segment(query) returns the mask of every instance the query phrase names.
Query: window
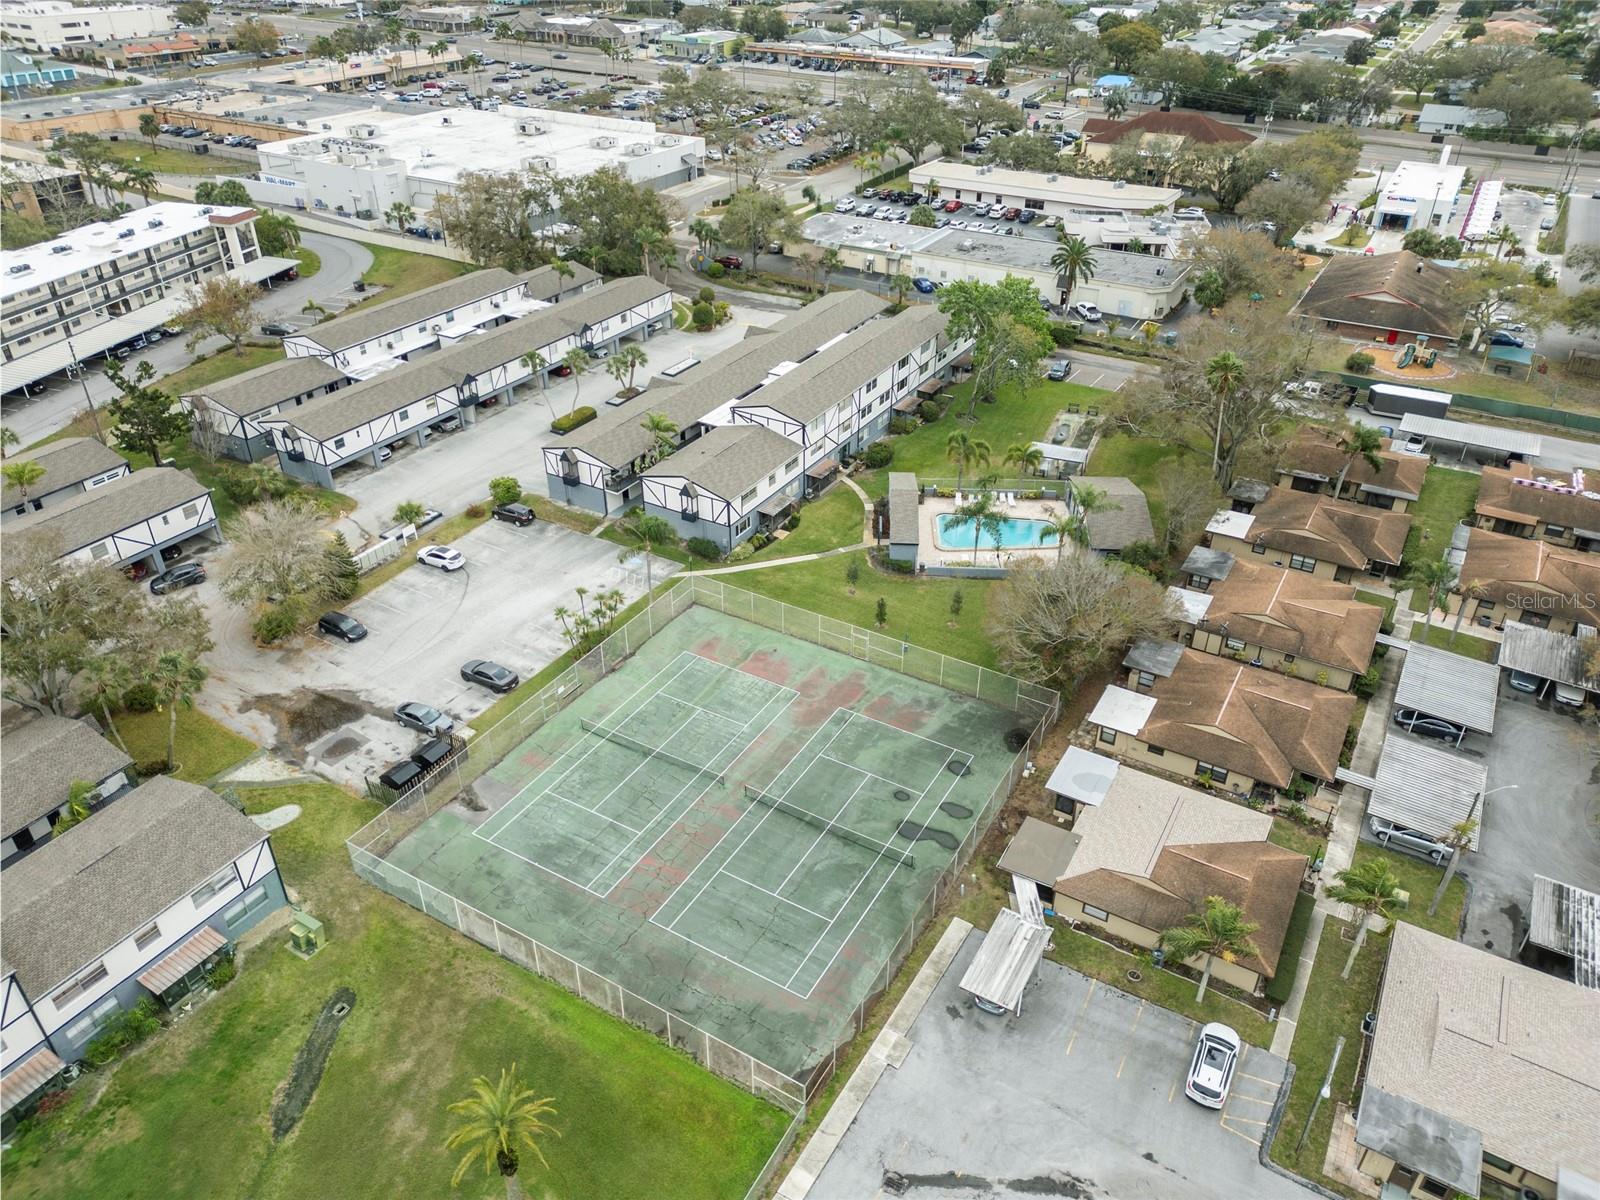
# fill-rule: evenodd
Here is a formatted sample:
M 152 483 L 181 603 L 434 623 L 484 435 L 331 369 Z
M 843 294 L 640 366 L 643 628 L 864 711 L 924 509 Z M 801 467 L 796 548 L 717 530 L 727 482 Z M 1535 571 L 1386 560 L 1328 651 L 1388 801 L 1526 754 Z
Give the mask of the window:
M 187 519 L 194 519 L 198 516 L 199 510 L 198 504 L 190 503 L 192 504 L 185 505 L 182 511 L 182 515 Z
M 402 421 L 408 419 L 409 411 L 408 409 L 401 409 L 398 413 L 398 419 Z
M 1099 732 L 1099 741 L 1104 744 L 1113 745 L 1116 743 L 1117 733 L 1113 728 L 1102 726 Z
M 1197 762 L 1197 775 L 1208 775 L 1213 782 L 1219 784 L 1226 783 L 1229 775 L 1228 770 L 1203 762 Z
M 1481 1156 L 1483 1164 L 1506 1174 L 1511 1174 L 1517 1169 L 1514 1163 L 1508 1160 L 1492 1154 L 1487 1151 L 1482 1151 Z
M 190 899 L 192 904 L 197 908 L 202 907 L 232 884 L 237 876 L 231 864 L 216 874 L 192 893 Z
M 59 1009 L 69 1005 L 81 996 L 95 987 L 109 976 L 103 961 L 98 961 L 52 996 L 52 1003 Z
M 1240 651 L 1245 648 L 1245 644 L 1242 639 L 1231 637 L 1224 637 L 1224 644 L 1225 648 L 1231 651 Z
M 94 560 L 102 560 L 109 556 L 110 551 L 108 545 L 104 542 L 95 545 L 91 549 L 91 555 Z
M 1054 806 L 1056 811 L 1069 814 L 1073 812 L 1074 808 L 1074 801 L 1069 797 L 1057 794 L 1055 800 Z
M 1445 1198 L 1449 1197 L 1453 1189 L 1444 1184 L 1429 1178 L 1425 1177 L 1420 1180 L 1419 1187 L 1424 1194 L 1435 1197 Z
M 116 996 L 112 994 L 105 997 L 70 1025 L 65 1031 L 68 1038 L 75 1042 L 85 1040 L 118 1010 L 119 1006 Z
M 1044 202 L 1042 199 L 1026 198 L 1023 203 L 1026 208 L 1038 211 L 1042 211 L 1044 207 Z
M 1165 751 L 1163 748 L 1152 745 L 1147 745 L 1146 750 L 1151 756 L 1158 757 L 1164 757 Z
M 1395 497 L 1376 493 L 1367 493 L 1364 497 L 1364 502 L 1368 506 L 1386 510 L 1393 510 L 1395 503 Z
M 1290 568 L 1296 570 L 1309 573 L 1315 570 L 1318 561 L 1313 558 L 1298 554 L 1291 554 L 1289 561 Z
M 1569 532 L 1566 527 L 1550 524 L 1546 524 L 1545 531 L 1546 536 L 1553 537 L 1563 537 Z
M 161 936 L 158 922 L 152 922 L 147 927 L 135 934 L 134 938 L 136 949 L 145 950 Z
M 333 448 L 337 450 L 344 448 L 345 444 L 345 438 L 341 436 L 334 439 Z
M 1082 907 L 1085 915 L 1098 920 L 1105 921 L 1109 919 L 1109 912 L 1083 902 Z
M 1201 576 L 1191 576 L 1189 583 L 1189 587 L 1193 590 L 1200 592 L 1207 592 L 1212 581 L 1209 578 Z
M 735 534 L 741 534 L 749 530 L 752 524 L 752 517 L 746 516 L 738 523 L 735 529 Z
M 788 461 L 784 467 L 784 473 L 792 472 L 798 468 L 800 460 L 798 455 Z
M 755 501 L 757 494 L 757 489 L 753 488 L 741 495 L 739 503 L 741 507 L 746 506 Z
M 223 921 L 231 926 L 238 924 L 259 910 L 268 903 L 269 899 L 266 884 L 259 884 L 223 910 Z
M 1284 654 L 1282 660 L 1285 665 L 1293 664 L 1296 660 L 1296 656 L 1292 654 Z
M 1266 547 L 1263 542 L 1257 541 L 1251 545 L 1251 553 L 1258 555 L 1265 555 L 1266 551 Z
M 1140 687 L 1153 687 L 1156 680 L 1156 675 L 1152 672 L 1140 670 L 1137 675 L 1137 680 Z

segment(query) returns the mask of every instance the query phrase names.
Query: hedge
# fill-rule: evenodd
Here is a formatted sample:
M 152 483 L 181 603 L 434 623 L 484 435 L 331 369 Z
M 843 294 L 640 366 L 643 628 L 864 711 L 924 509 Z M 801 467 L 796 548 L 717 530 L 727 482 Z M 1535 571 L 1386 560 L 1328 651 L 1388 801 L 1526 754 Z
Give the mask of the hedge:
M 558 433 L 567 433 L 595 419 L 597 415 L 596 410 L 588 405 L 576 409 L 568 414 L 557 417 L 551 422 L 551 431 Z

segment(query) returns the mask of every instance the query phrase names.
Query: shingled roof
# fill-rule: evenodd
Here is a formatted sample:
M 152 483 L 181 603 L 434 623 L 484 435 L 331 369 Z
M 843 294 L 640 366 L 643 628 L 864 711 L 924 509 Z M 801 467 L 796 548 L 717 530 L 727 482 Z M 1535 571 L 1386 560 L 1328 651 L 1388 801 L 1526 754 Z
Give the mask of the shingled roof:
M 1248 131 L 1218 121 L 1201 113 L 1182 110 L 1166 111 L 1152 110 L 1139 116 L 1118 121 L 1096 118 L 1086 119 L 1083 131 L 1095 141 L 1104 144 L 1114 143 L 1130 135 L 1150 134 L 1183 138 L 1194 143 L 1203 145 L 1252 143 L 1256 139 Z
M 50 493 L 127 465 L 122 457 L 94 438 L 83 437 L 62 439 L 32 449 L 9 454 L 8 462 L 33 461 L 45 470 L 44 476 L 29 487 L 29 495 L 37 499 Z M 0 496 L 0 506 L 11 508 L 21 504 L 23 500 L 20 490 L 7 484 Z
M 1143 690 L 1157 701 L 1138 736 L 1145 743 L 1168 749 L 1281 788 L 1289 786 L 1297 770 L 1330 781 L 1339 764 L 1344 735 L 1357 703 L 1356 697 L 1271 671 L 1259 669 L 1186 648 L 1172 675 Z
M 1294 309 L 1305 316 L 1339 324 L 1405 332 L 1452 340 L 1460 335 L 1464 313 L 1448 299 L 1452 273 L 1404 249 L 1390 254 L 1338 256 L 1328 262 Z
M 1249 514 L 1252 519 L 1245 540 L 1285 553 L 1299 554 L 1359 570 L 1366 570 L 1370 562 L 1399 564 L 1412 519 L 1410 515 L 1359 505 L 1318 494 L 1276 488 Z
M 1512 462 L 1508 468 L 1488 467 L 1483 468 L 1475 512 L 1481 516 L 1529 525 L 1541 522 L 1579 531 L 1586 536 L 1600 537 L 1600 494 L 1580 472 L 1560 474 L 1536 470 L 1524 462 Z
M 1377 453 L 1382 465 L 1376 472 L 1362 455 L 1356 455 L 1353 460 L 1337 445 L 1337 435 L 1331 430 L 1314 426 L 1302 426 L 1285 447 L 1280 457 L 1279 471 L 1327 481 L 1331 484 L 1348 465 L 1346 481 L 1357 485 L 1358 489 L 1415 500 L 1419 495 L 1429 462 L 1426 456 L 1402 453 L 1393 449 L 1393 440 L 1384 439 L 1384 448 Z
M 1463 587 L 1470 587 L 1473 595 L 1491 599 L 1498 603 L 1592 626 L 1600 626 L 1600 555 L 1554 546 L 1540 539 L 1515 537 L 1474 528 L 1469 531 L 1465 556 L 1458 574 Z
M 105 739 L 87 722 L 46 714 L 7 730 L 4 737 L 3 775 L 0 779 L 0 831 L 8 835 L 25 827 L 68 801 L 72 784 L 80 780 L 95 784 L 132 765 L 130 756 Z

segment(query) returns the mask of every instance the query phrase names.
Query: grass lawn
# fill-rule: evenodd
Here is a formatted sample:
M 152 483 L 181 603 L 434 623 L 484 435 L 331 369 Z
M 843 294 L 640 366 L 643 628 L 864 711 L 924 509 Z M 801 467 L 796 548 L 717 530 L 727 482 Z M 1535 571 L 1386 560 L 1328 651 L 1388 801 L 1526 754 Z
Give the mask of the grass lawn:
M 852 490 L 840 484 L 834 487 L 820 498 L 801 507 L 799 527 L 784 538 L 773 542 L 755 553 L 749 561 L 762 561 L 818 552 L 858 544 L 862 536 L 865 517 L 861 500 Z
M 281 344 L 252 344 L 246 343 L 238 354 L 226 349 L 194 362 L 179 370 L 156 380 L 154 384 L 176 398 L 201 387 L 283 359 L 284 355 Z
M 1436 622 L 1426 628 L 1421 621 L 1414 622 L 1411 631 L 1411 640 L 1485 662 L 1494 661 L 1498 647 L 1498 643 L 1463 632 L 1452 635 L 1453 618 L 1449 623 Z
M 372 244 L 361 243 L 373 255 L 373 263 L 361 277 L 368 285 L 382 287 L 380 295 L 362 303 L 383 302 L 470 273 L 478 268 L 469 263 Z M 354 305 L 343 311 L 348 312 L 361 306 Z
M 1384 610 L 1384 618 L 1385 624 L 1392 621 L 1397 602 L 1395 598 L 1364 591 L 1358 589 L 1355 594 L 1356 601 L 1380 607 Z
M 102 147 L 114 162 L 127 166 L 139 165 L 160 174 L 199 176 L 234 175 L 247 173 L 255 169 L 255 164 L 223 155 L 197 154 L 190 150 L 168 145 L 151 146 L 147 140 L 125 141 L 102 141 Z
M 1381 969 L 1387 955 L 1388 937 L 1370 935 L 1347 981 L 1339 977 L 1352 945 L 1342 935 L 1350 926 L 1332 917 L 1326 920 L 1290 1055 L 1297 1069 L 1272 1151 L 1273 1160 L 1298 1174 L 1344 1194 L 1353 1194 L 1321 1174 L 1337 1103 L 1351 1101 L 1362 1044 L 1360 1028 L 1364 1014 L 1374 1008 Z M 1338 1036 L 1346 1039 L 1331 1088 L 1332 1100 L 1321 1104 L 1304 1147 L 1296 1154 L 1296 1146 L 1327 1072 Z
M 1153 438 L 1135 437 L 1121 432 L 1102 436 L 1083 473 L 1092 476 L 1123 476 L 1132 480 L 1146 495 L 1154 528 L 1160 531 L 1164 521 L 1162 489 L 1157 481 L 1157 474 L 1164 463 L 1196 453 L 1190 447 Z
M 276 1200 L 309 1196 L 484 1200 L 505 1195 L 502 1179 L 473 1171 L 456 1190 L 448 1182 L 456 1160 L 442 1145 L 455 1120 L 444 1107 L 467 1093 L 471 1079 L 517 1063 L 522 1078 L 557 1109 L 550 1122 L 562 1135 L 543 1142 L 548 1170 L 525 1156 L 521 1180 L 529 1197 L 632 1196 L 646 1178 L 654 1198 L 740 1200 L 788 1122 L 788 1116 L 697 1067 L 691 1059 L 478 946 L 355 877 L 341 842 L 378 808 L 325 784 L 240 790 L 250 812 L 297 803 L 303 814 L 272 837 L 283 875 L 327 926 L 331 943 L 309 962 L 289 954 L 280 931 L 243 954 L 238 978 L 227 989 L 116 1068 L 94 1108 L 83 1107 L 95 1081 L 84 1081 L 66 1108 L 19 1136 L 7 1157 L 7 1193 L 17 1197 L 117 1196 L 122 1200 L 191 1196 L 203 1177 L 206 1194 Z M 322 1004 L 341 985 L 357 995 L 310 1106 L 295 1132 L 274 1146 L 268 1123 L 272 1100 Z
M 868 563 L 866 550 L 857 553 L 732 575 L 724 580 L 731 586 L 755 592 L 868 629 L 875 629 L 877 599 L 886 599 L 889 619 L 882 633 L 980 665 L 999 668 L 994 648 L 983 630 L 985 607 L 994 581 L 975 579 L 923 578 L 878 571 Z M 845 572 L 852 561 L 861 566 L 854 596 L 850 594 Z M 950 616 L 951 596 L 958 591 L 963 596 L 960 618 Z
M 175 756 L 179 768 L 174 777 L 189 782 L 204 783 L 247 759 L 257 749 L 253 743 L 229 730 L 197 708 L 179 709 L 175 745 Z M 165 760 L 170 715 L 159 710 L 148 713 L 124 713 L 115 717 L 116 727 L 136 763 Z
M 1300 959 L 1315 908 L 1315 899 L 1302 891 L 1297 896 L 1279 956 L 1277 971 L 1265 989 L 1266 996 L 1281 1006 L 1290 997 L 1300 966 Z
M 1400 887 L 1410 894 L 1409 907 L 1395 911 L 1398 919 L 1454 940 L 1458 937 L 1466 896 L 1466 887 L 1459 874 L 1451 883 L 1435 914 L 1430 915 L 1427 910 L 1445 870 L 1424 860 L 1391 852 L 1366 842 L 1357 842 L 1352 863 L 1358 865 L 1371 860 L 1383 860 L 1400 881 Z
M 1482 477 L 1473 473 L 1430 465 L 1417 502 L 1409 509 L 1413 522 L 1406 541 L 1402 559 L 1409 565 L 1442 557 L 1448 548 L 1454 527 L 1472 513 Z
M 1269 832 L 1269 841 L 1278 846 L 1304 855 L 1313 861 L 1322 855 L 1326 842 L 1326 835 L 1319 829 L 1306 827 L 1283 817 L 1276 817 Z
M 303 279 L 313 276 L 320 271 L 321 267 L 320 255 L 301 245 L 290 252 L 290 256 L 299 261 L 298 276 Z

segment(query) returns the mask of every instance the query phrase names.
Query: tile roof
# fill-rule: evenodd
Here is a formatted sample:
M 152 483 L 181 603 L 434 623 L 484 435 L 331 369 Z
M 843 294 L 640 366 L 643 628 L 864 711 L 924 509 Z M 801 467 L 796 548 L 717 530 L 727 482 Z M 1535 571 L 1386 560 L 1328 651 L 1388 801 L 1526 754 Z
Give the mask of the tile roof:
M 1451 272 L 1405 250 L 1379 255 L 1340 255 L 1329 261 L 1298 302 L 1295 311 L 1321 320 L 1385 330 L 1394 329 L 1452 340 L 1460 336 L 1463 318 L 1460 309 L 1448 299 Z
M 1375 472 L 1365 458 L 1358 454 L 1352 461 L 1338 448 L 1335 432 L 1320 427 L 1303 426 L 1284 448 L 1279 461 L 1279 471 L 1296 472 L 1333 482 L 1349 463 L 1346 480 L 1364 490 L 1373 490 L 1414 500 L 1420 493 L 1429 463 L 1427 456 L 1402 453 L 1394 450 L 1392 439 L 1384 439 L 1384 449 L 1378 452 L 1382 467 Z
M 1412 516 L 1339 500 L 1318 494 L 1276 488 L 1249 515 L 1252 521 L 1242 539 L 1288 554 L 1299 554 L 1359 570 L 1366 570 L 1370 562 L 1399 564 Z
M 1527 609 L 1591 626 L 1600 626 L 1600 555 L 1556 547 L 1540 539 L 1514 537 L 1474 528 L 1469 531 L 1465 558 L 1458 573 L 1462 587 L 1502 605 Z
M 80 437 L 50 442 L 36 448 L 7 455 L 6 462 L 33 461 L 45 469 L 44 478 L 29 487 L 29 494 L 36 498 L 128 464 L 125 459 L 94 438 Z M 7 484 L 0 494 L 0 507 L 10 508 L 23 502 L 19 489 Z
M 238 416 L 250 416 L 272 406 L 345 380 L 345 373 L 318 357 L 304 356 L 270 363 L 232 377 L 201 386 L 187 395 L 201 395 Z
M 758 487 L 768 475 L 780 471 L 784 464 L 801 453 L 799 444 L 764 426 L 743 423 L 717 427 L 679 449 L 643 472 L 644 477 L 680 477 L 729 501 L 737 501 L 746 490 Z
M 40 530 L 61 539 L 63 555 L 90 546 L 141 521 L 210 495 L 210 491 L 186 471 L 168 467 L 151 467 L 130 474 L 15 521 L 11 535 Z
M 0 834 L 10 835 L 67 802 L 72 783 L 81 780 L 95 784 L 132 764 L 130 756 L 100 735 L 88 722 L 46 714 L 4 731 L 3 753 L 0 757 Z
M 1071 486 L 1091 486 L 1104 493 L 1107 501 L 1117 507 L 1091 514 L 1088 519 L 1089 545 L 1095 551 L 1120 551 L 1135 542 L 1153 540 L 1154 532 L 1147 500 L 1141 489 L 1130 479 L 1123 477 L 1080 476 L 1070 479 Z
M 163 776 L 149 781 L 11 867 L 5 873 L 6 907 L 0 922 L 5 957 L 30 995 L 40 997 L 267 837 L 267 833 L 206 788 Z
M 370 307 L 364 307 L 301 331 L 302 335 L 330 351 L 336 351 L 372 339 L 390 331 L 416 324 L 443 311 L 476 301 L 517 286 L 518 277 L 501 268 L 491 267 L 469 273 Z
M 1212 598 L 1205 620 L 1209 632 L 1221 632 L 1220 626 L 1227 625 L 1226 634 L 1253 644 L 1359 674 L 1370 666 L 1384 610 L 1356 599 L 1356 587 L 1316 577 L 1301 571 L 1287 571 L 1261 562 L 1237 559 L 1226 578 L 1214 582 L 1204 594 Z
M 1356 697 L 1288 676 L 1187 649 L 1174 673 L 1144 690 L 1156 702 L 1138 737 L 1148 744 L 1171 750 L 1281 788 L 1288 786 L 1297 770 L 1327 781 L 1334 778 L 1346 729 L 1357 704 Z
M 1270 976 L 1275 970 L 1307 858 L 1269 843 L 1270 817 L 1233 802 L 1122 765 L 1100 805 L 1082 810 L 1073 829 L 1080 839 L 1063 876 L 1054 883 L 1057 890 L 1156 931 L 1170 928 L 1201 907 L 1208 896 L 1219 895 L 1243 908 L 1247 918 L 1261 926 L 1252 939 L 1258 954 L 1244 957 L 1243 965 Z
M 1524 462 L 1513 462 L 1506 468 L 1487 466 L 1483 468 L 1475 510 L 1478 515 L 1531 525 L 1540 522 L 1584 531 L 1592 536 L 1600 535 L 1600 476 L 1585 477 L 1583 472 L 1559 474 L 1535 468 Z
M 1553 1179 L 1562 1167 L 1600 1178 L 1600 1145 L 1592 1119 L 1600 1107 L 1600 994 L 1403 921 L 1394 926 L 1367 1069 L 1367 1083 L 1465 1124 L 1481 1133 L 1484 1151 L 1508 1159 L 1538 1175 Z
M 1084 124 L 1084 132 L 1100 143 L 1114 143 L 1129 135 L 1153 134 L 1180 137 L 1200 145 L 1253 143 L 1256 139 L 1248 131 L 1220 122 L 1201 113 L 1183 110 L 1168 111 L 1152 110 L 1139 116 L 1118 121 L 1090 117 Z

